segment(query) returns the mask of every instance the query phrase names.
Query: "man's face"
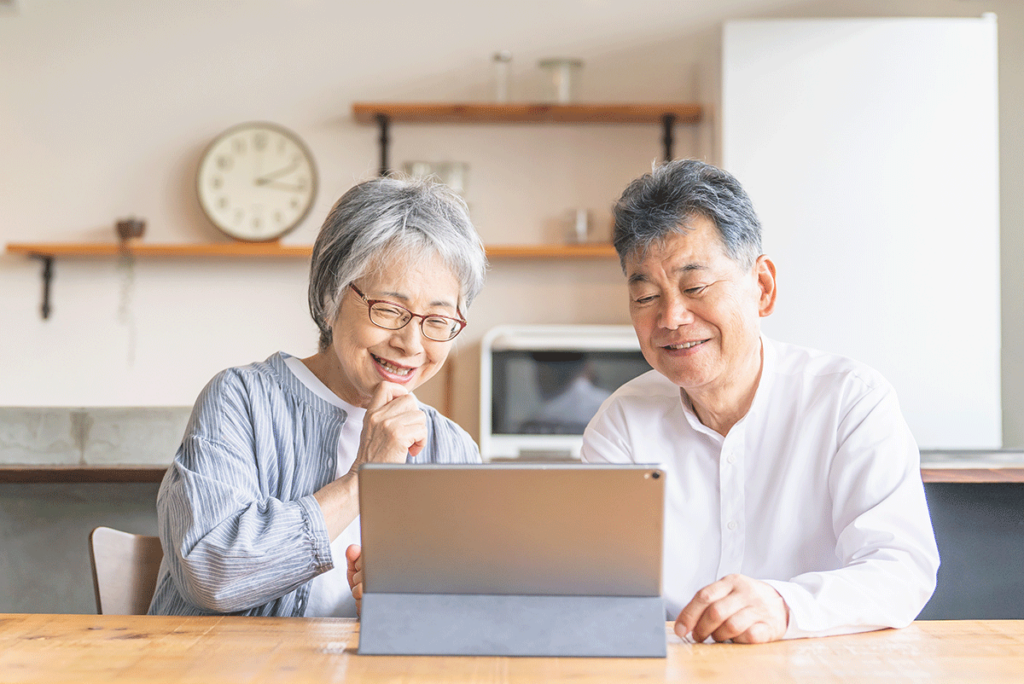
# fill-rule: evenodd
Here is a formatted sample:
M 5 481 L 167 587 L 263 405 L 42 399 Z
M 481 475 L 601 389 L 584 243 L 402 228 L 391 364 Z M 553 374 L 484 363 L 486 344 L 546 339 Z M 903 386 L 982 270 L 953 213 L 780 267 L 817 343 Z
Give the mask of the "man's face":
M 698 215 L 687 222 L 690 231 L 670 235 L 662 245 L 653 247 L 642 261 L 636 257 L 626 260 L 631 316 L 644 356 L 650 365 L 690 395 L 713 393 L 746 382 L 752 365 L 760 362 L 759 318 L 772 312 L 775 300 L 774 265 L 763 255 L 749 269 L 729 257 L 714 223 Z

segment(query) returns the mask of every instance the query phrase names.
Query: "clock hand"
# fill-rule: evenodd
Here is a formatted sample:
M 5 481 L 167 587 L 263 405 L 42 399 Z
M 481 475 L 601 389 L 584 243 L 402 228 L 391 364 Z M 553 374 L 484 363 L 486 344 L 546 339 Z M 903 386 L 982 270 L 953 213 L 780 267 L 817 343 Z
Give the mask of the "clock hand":
M 279 181 L 268 181 L 260 183 L 256 183 L 261 186 L 276 189 L 292 191 L 303 191 L 306 189 L 305 185 L 284 183 Z
M 276 179 L 289 173 L 297 169 L 299 165 L 299 160 L 295 160 L 288 166 L 266 174 L 257 177 L 254 181 L 254 185 L 265 185 L 272 182 Z

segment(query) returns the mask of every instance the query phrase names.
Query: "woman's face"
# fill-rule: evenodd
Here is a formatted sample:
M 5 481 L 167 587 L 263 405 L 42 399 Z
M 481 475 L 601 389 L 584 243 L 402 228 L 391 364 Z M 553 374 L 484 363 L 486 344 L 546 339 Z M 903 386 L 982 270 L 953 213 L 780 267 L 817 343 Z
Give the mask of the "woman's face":
M 447 357 L 453 341 L 437 342 L 423 336 L 420 325 L 422 319 L 414 318 L 400 330 L 387 330 L 374 325 L 369 318 L 367 304 L 350 288 L 345 289 L 333 328 L 333 342 L 327 353 L 328 375 L 325 384 L 343 400 L 355 406 L 365 407 L 381 381 L 392 382 L 412 391 L 437 374 Z M 421 258 L 398 258 L 378 272 L 359 279 L 353 284 L 369 299 L 391 301 L 417 314 L 438 314 L 461 319 L 458 309 L 460 287 L 457 278 L 437 256 Z

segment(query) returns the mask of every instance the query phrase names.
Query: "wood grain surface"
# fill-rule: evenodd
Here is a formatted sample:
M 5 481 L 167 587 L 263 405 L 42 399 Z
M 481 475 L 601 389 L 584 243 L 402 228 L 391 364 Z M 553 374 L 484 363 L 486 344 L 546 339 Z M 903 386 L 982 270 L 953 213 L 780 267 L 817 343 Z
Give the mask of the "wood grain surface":
M 209 684 L 259 682 L 560 682 L 588 683 L 633 681 L 662 682 L 862 682 L 899 681 L 1020 683 L 1024 677 L 1024 621 L 921 621 L 905 629 L 751 646 L 727 644 L 686 644 L 676 637 L 667 623 L 668 657 L 664 659 L 522 658 L 486 657 L 395 657 L 357 656 L 358 622 L 345 619 L 51 615 L 0 615 L 0 679 L 4 682 L 203 682 Z
M 21 483 L 74 483 L 161 482 L 167 466 L 125 464 L 112 466 L 46 465 L 24 465 L 8 464 L 0 466 L 0 484 Z M 925 483 L 1024 483 L 1024 468 L 922 468 L 922 478 Z
M 275 242 L 265 243 L 157 244 L 137 243 L 124 249 L 116 243 L 8 243 L 5 250 L 11 254 L 45 257 L 88 258 L 130 256 L 144 258 L 278 258 L 283 259 L 310 258 L 313 246 L 301 245 L 284 245 Z M 541 244 L 493 245 L 485 247 L 488 259 L 572 259 L 613 258 L 617 255 L 611 243 L 594 242 L 578 244 Z
M 674 116 L 676 123 L 691 124 L 699 122 L 702 117 L 701 105 L 686 103 L 594 103 L 560 104 L 538 103 L 440 103 L 430 102 L 404 103 L 353 103 L 353 115 L 357 122 L 367 124 L 375 123 L 379 114 L 394 122 L 419 123 L 572 123 L 627 124 L 660 123 L 666 114 Z

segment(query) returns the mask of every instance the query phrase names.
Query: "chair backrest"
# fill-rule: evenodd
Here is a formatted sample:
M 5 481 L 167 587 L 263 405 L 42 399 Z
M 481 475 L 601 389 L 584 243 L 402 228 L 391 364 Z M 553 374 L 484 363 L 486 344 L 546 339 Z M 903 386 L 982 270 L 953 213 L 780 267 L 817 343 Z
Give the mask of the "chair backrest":
M 142 615 L 147 613 L 155 588 L 158 571 L 163 555 L 159 538 L 154 536 L 135 535 L 106 527 L 97 527 L 90 533 L 89 540 L 90 556 L 98 614 Z

